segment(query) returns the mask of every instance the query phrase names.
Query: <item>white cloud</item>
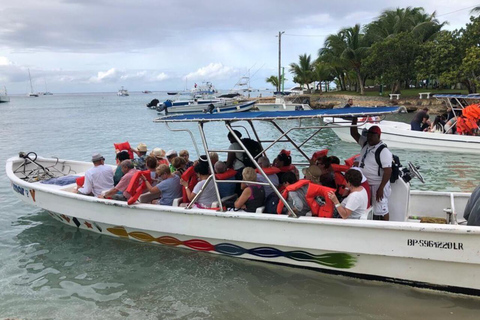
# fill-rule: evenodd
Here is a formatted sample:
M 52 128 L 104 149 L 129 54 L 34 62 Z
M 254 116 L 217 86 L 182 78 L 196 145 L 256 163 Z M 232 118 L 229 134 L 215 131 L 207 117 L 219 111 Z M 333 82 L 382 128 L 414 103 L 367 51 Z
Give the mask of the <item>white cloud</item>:
M 233 74 L 237 72 L 236 70 L 230 67 L 225 66 L 221 63 L 211 63 L 204 67 L 198 69 L 197 71 L 187 74 L 185 78 L 192 80 L 207 80 L 222 79 L 229 78 Z
M 0 56 L 0 66 L 5 66 L 12 65 L 12 62 L 8 60 L 10 59 L 6 58 L 8 57 Z
M 116 69 L 114 68 L 112 68 L 105 72 L 99 71 L 96 76 L 91 77 L 89 81 L 93 83 L 112 82 L 113 82 L 118 79 L 118 73 Z

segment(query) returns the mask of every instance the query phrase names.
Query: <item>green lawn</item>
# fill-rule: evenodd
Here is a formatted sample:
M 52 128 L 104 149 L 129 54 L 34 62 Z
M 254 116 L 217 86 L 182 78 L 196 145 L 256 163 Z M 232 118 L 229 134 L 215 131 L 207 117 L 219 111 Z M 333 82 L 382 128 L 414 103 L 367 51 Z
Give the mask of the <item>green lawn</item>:
M 401 90 L 401 98 L 409 97 L 413 97 L 418 98 L 420 93 L 426 92 L 437 93 L 453 93 L 468 94 L 468 90 L 452 90 L 448 89 L 436 90 L 421 88 L 417 89 L 416 87 L 412 89 L 405 89 Z M 331 92 L 321 94 L 326 96 L 330 95 L 343 95 L 360 96 L 360 94 L 356 92 L 350 91 L 333 91 Z M 378 91 L 366 91 L 364 96 L 380 96 Z M 390 91 L 384 91 L 383 96 L 388 98 Z

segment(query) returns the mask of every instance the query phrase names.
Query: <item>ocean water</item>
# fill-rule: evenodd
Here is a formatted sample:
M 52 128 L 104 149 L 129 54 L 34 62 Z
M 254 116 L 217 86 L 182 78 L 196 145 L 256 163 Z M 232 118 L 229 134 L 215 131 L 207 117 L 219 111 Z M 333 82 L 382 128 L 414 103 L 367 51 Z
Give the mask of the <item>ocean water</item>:
M 13 317 L 24 319 L 420 319 L 478 319 L 480 298 L 439 292 L 374 281 L 361 280 L 308 270 L 231 258 L 107 237 L 72 228 L 50 218 L 45 211 L 24 204 L 16 198 L 3 169 L 0 178 L 0 318 Z M 188 135 L 183 132 L 171 132 L 162 124 L 152 123 L 157 114 L 144 105 L 155 97 L 166 98 L 164 94 L 133 94 L 129 97 L 117 97 L 114 93 L 41 96 L 37 99 L 12 95 L 10 103 L 0 104 L 0 163 L 22 151 L 34 151 L 40 155 L 88 161 L 92 153 L 101 152 L 109 163 L 114 163 L 113 143 L 128 141 L 135 147 L 140 141 L 146 143 L 149 148 L 160 147 L 164 149 L 189 149 L 192 159 L 198 156 Z M 412 182 L 412 189 L 432 190 L 471 191 L 480 181 L 477 156 L 434 152 L 394 150 L 403 162 L 412 161 L 421 167 L 426 183 Z M 359 146 L 338 141 L 333 132 L 326 130 L 314 138 L 307 149 L 308 153 L 325 148 L 343 160 L 358 152 Z M 226 129 L 222 124 L 209 124 L 205 127 L 210 147 L 227 148 Z M 275 138 L 274 130 L 267 124 L 259 126 L 261 136 Z M 180 125 L 171 127 L 196 130 L 196 124 Z M 396 115 L 395 120 L 408 121 L 412 115 Z M 271 152 L 270 157 L 287 145 L 280 145 Z M 201 151 L 200 136 L 195 135 L 196 142 Z M 303 134 L 295 131 L 294 138 L 301 138 Z M 292 124 L 281 123 L 285 128 Z

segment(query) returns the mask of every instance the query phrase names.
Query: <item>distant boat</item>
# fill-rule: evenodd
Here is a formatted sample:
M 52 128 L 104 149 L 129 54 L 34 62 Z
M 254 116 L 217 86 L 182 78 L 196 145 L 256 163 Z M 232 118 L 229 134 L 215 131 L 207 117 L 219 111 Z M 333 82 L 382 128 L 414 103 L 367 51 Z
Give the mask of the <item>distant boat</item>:
M 176 95 L 179 93 L 177 92 L 167 92 L 167 95 Z
M 0 103 L 9 102 L 10 102 L 10 97 L 8 96 L 6 87 L 4 85 L 4 91 L 2 92 L 0 92 Z
M 142 93 L 147 94 L 153 93 L 151 92 L 153 91 L 145 90 L 143 91 L 142 92 Z
M 38 93 L 34 93 L 32 82 L 30 71 L 28 68 L 29 79 L 30 83 L 30 89 L 31 89 L 29 93 L 28 92 L 27 96 L 32 97 L 39 97 L 39 94 Z
M 117 93 L 118 96 L 129 96 L 128 90 L 126 89 L 124 89 L 123 85 L 120 90 Z
M 53 93 L 52 93 L 47 90 L 47 86 L 46 79 L 44 79 L 45 83 L 45 93 L 44 91 L 43 95 L 53 95 Z

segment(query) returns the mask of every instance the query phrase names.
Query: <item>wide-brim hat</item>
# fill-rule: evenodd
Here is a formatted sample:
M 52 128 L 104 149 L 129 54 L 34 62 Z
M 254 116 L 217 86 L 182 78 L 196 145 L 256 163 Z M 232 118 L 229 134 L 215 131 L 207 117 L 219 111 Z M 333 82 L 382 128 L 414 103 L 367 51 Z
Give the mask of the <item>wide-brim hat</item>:
M 141 152 L 147 152 L 147 145 L 144 143 L 139 143 L 137 147 L 137 150 Z
M 166 154 L 165 150 L 164 150 L 160 148 L 154 148 L 152 152 L 152 155 L 157 158 L 165 158 Z
M 316 165 L 312 165 L 307 168 L 302 169 L 302 173 L 304 174 L 305 178 L 314 182 L 319 182 L 320 177 L 322 173 L 321 169 L 317 166 Z

